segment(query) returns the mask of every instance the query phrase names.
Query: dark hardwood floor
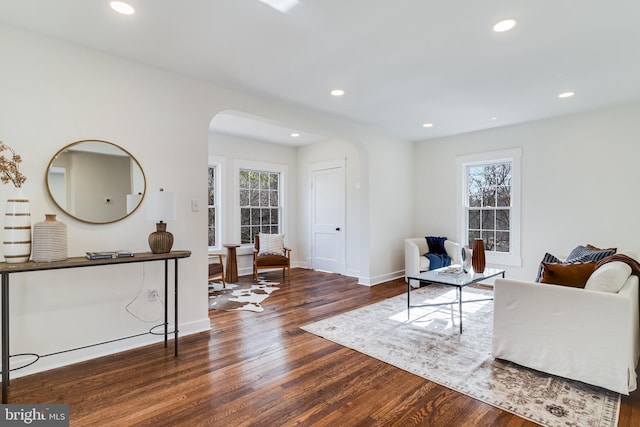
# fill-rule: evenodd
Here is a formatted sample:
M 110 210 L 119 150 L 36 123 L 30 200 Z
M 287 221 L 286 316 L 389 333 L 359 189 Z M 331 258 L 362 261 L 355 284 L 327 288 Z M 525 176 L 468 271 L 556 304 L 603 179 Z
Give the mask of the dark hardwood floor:
M 402 279 L 369 288 L 359 285 L 353 278 L 301 269 L 293 269 L 291 283 L 285 283 L 265 301 L 263 313 L 209 311 L 213 331 L 180 338 L 180 358 L 173 358 L 173 346 L 166 349 L 159 344 L 12 380 L 10 391 L 10 403 L 70 403 L 71 426 L 129 426 L 138 425 L 161 426 L 287 426 L 292 425 L 337 426 L 531 426 L 535 424 L 374 359 L 300 330 L 300 326 L 405 292 L 406 288 Z M 619 427 L 640 426 L 640 391 L 623 398 Z M 264 275 L 279 282 L 282 276 L 276 271 Z M 242 277 L 240 281 L 250 281 L 250 277 Z

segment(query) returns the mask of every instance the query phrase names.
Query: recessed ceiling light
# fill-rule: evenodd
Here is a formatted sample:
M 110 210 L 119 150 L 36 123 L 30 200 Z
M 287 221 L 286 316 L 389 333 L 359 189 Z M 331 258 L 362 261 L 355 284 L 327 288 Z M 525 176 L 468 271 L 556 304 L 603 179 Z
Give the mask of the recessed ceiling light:
M 493 30 L 496 32 L 503 32 L 508 31 L 514 28 L 516 24 L 516 20 L 514 19 L 507 19 L 501 21 L 497 23 L 493 26 Z
M 567 92 L 560 93 L 558 96 L 558 98 L 567 98 L 571 97 L 575 95 L 575 92 L 571 91 L 567 91 Z
M 491 117 L 492 122 L 493 121 L 497 120 L 497 117 Z
M 422 126 L 425 128 L 429 128 L 433 127 L 433 124 L 431 123 L 424 123 Z
M 121 1 L 111 1 L 110 4 L 111 8 L 117 12 L 122 13 L 120 14 L 130 15 L 134 13 L 135 11 L 133 7 L 129 4 L 125 2 Z
M 296 132 L 290 134 L 290 136 L 294 138 L 296 138 L 300 136 L 300 134 L 298 133 L 294 133 Z
M 286 13 L 289 9 L 298 4 L 298 0 L 258 0 L 261 2 L 277 10 L 282 13 Z
M 332 96 L 337 96 L 335 97 L 343 96 L 345 92 L 344 91 L 344 90 L 339 89 L 335 89 L 330 92 Z

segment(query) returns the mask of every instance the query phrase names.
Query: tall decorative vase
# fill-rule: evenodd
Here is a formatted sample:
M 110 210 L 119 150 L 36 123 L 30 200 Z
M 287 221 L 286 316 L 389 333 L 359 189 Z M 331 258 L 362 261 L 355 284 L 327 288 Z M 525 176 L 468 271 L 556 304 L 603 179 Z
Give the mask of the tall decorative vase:
M 29 261 L 31 250 L 31 221 L 29 201 L 24 194 L 22 188 L 16 188 L 13 195 L 6 202 L 3 246 L 5 261 L 8 263 L 19 263 Z
M 485 258 L 484 241 L 481 239 L 474 239 L 472 247 L 472 265 L 474 273 L 483 273 L 485 269 L 485 265 L 486 263 Z
M 35 262 L 44 262 L 61 261 L 67 259 L 67 228 L 66 224 L 56 219 L 56 214 L 45 214 L 45 221 L 34 224 L 33 229 L 32 260 Z

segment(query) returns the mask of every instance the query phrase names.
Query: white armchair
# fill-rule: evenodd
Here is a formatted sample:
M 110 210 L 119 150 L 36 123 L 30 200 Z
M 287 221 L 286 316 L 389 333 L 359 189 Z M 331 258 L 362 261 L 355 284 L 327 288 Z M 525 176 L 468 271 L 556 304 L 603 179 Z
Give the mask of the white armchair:
M 429 248 L 425 237 L 418 238 L 409 238 L 405 240 L 405 283 L 408 276 L 418 274 L 421 272 L 429 270 L 430 261 L 423 255 L 429 252 Z M 444 243 L 445 250 L 451 259 L 451 263 L 461 265 L 461 245 L 450 240 L 446 240 Z M 419 286 L 418 281 L 412 280 L 411 286 Z

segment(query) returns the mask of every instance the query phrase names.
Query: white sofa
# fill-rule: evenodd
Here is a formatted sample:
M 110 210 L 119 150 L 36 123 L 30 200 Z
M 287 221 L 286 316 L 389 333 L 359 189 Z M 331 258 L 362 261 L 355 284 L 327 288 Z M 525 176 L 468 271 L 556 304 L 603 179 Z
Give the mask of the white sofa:
M 640 353 L 638 279 L 634 274 L 626 278 L 622 277 L 619 283 L 625 283 L 617 293 L 548 284 L 502 279 L 496 279 L 494 286 L 494 313 L 492 353 L 495 358 L 503 359 L 544 372 L 598 386 L 626 395 L 637 388 L 635 371 Z
M 409 275 L 415 275 L 421 272 L 429 270 L 430 263 L 428 258 L 423 255 L 429 252 L 429 248 L 425 236 L 418 238 L 409 238 L 405 240 L 405 283 Z M 445 250 L 451 259 L 452 264 L 461 264 L 461 245 L 450 240 L 446 240 L 444 243 Z M 418 281 L 412 280 L 411 286 L 419 286 Z

